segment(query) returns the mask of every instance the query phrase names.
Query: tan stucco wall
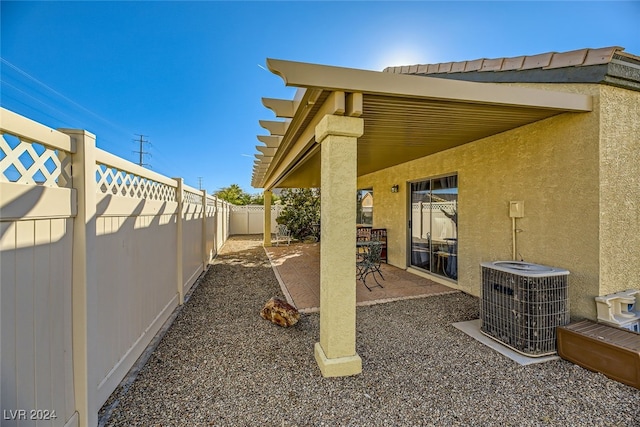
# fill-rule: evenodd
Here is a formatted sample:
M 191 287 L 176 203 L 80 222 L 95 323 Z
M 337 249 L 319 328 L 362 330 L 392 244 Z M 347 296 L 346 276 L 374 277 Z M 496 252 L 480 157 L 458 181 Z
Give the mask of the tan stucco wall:
M 604 85 L 601 89 L 602 96 L 601 107 L 600 182 L 601 186 L 600 201 L 600 291 L 602 295 L 627 289 L 640 289 L 640 93 Z
M 480 295 L 481 284 L 479 263 L 512 258 L 511 221 L 508 215 L 509 200 L 524 200 L 525 217 L 518 220 L 518 250 L 526 261 L 564 268 L 572 272 L 569 278 L 571 311 L 573 316 L 595 318 L 595 304 L 593 298 L 601 293 L 599 283 L 599 226 L 600 222 L 599 171 L 599 94 L 601 89 L 596 85 L 533 85 L 559 91 L 593 94 L 594 110 L 590 113 L 568 113 L 371 174 L 359 177 L 358 188 L 372 187 L 376 198 L 373 216 L 374 227 L 387 227 L 389 263 L 402 268 L 407 267 L 407 224 L 408 182 L 457 172 L 459 180 L 459 236 L 458 281 L 454 286 L 473 295 Z M 400 192 L 390 193 L 393 184 L 399 184 Z M 635 228 L 639 227 L 636 216 Z

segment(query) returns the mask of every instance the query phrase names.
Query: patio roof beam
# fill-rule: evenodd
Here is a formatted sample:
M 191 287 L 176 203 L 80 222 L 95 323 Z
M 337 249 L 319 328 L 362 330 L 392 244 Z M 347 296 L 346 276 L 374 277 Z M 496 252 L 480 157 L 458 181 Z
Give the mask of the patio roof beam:
M 267 63 L 269 70 L 282 78 L 287 86 L 375 94 L 470 103 L 533 107 L 554 110 L 584 112 L 592 110 L 592 98 L 588 95 L 559 92 L 489 83 L 479 83 L 420 76 L 384 73 L 373 71 L 281 60 L 268 58 Z
M 306 156 L 315 143 L 315 127 L 322 119 L 325 115 L 343 115 L 346 110 L 346 97 L 344 92 L 338 91 L 331 93 L 322 105 L 310 119 L 306 124 L 300 135 L 296 136 L 293 146 L 288 150 L 279 149 L 277 155 L 285 151 L 286 155 L 272 161 L 272 167 L 267 174 L 264 184 L 264 188 L 272 188 L 285 178 L 297 165 L 300 159 Z M 294 135 L 287 135 L 291 139 Z M 314 105 L 307 103 L 306 106 Z M 292 143 L 289 139 L 288 143 Z
M 266 156 L 273 157 L 277 149 L 277 147 L 272 147 L 256 146 L 256 149 L 261 152 Z
M 288 122 L 284 121 L 274 121 L 260 120 L 259 122 L 260 126 L 269 131 L 271 135 L 276 136 L 281 136 L 285 135 L 288 124 Z
M 296 92 L 293 102 L 294 112 L 295 118 L 286 120 L 288 124 L 287 127 L 286 134 L 283 138 L 271 166 L 274 168 L 280 161 L 284 153 L 288 152 L 289 147 L 292 143 L 293 137 L 303 124 L 309 112 L 313 110 L 317 99 L 321 95 L 322 91 L 318 90 L 308 90 L 300 87 Z M 261 179 L 259 186 L 268 189 L 265 185 L 265 179 Z
M 346 115 L 352 117 L 360 117 L 363 113 L 363 94 L 358 92 L 356 93 L 348 93 L 346 100 Z
M 268 147 L 278 147 L 280 144 L 282 140 L 282 136 L 268 136 L 260 135 L 256 138 L 261 142 L 262 142 Z
M 287 100 L 270 98 L 262 98 L 262 102 L 265 107 L 273 111 L 276 117 L 287 118 L 293 118 L 295 114 L 296 107 L 295 102 L 291 100 Z
M 330 95 L 314 116 L 310 123 L 314 124 L 322 120 L 323 115 L 344 115 L 352 117 L 360 117 L 363 111 L 363 97 L 361 93 L 347 93 L 343 95 L 340 91 Z M 299 171 L 318 155 L 320 150 L 318 143 L 309 147 L 307 151 L 301 156 L 298 159 L 280 178 L 277 185 L 283 181 L 289 179 L 292 174 L 302 173 Z M 313 186 L 320 186 L 319 182 L 313 184 Z M 297 185 L 288 185 L 289 187 Z

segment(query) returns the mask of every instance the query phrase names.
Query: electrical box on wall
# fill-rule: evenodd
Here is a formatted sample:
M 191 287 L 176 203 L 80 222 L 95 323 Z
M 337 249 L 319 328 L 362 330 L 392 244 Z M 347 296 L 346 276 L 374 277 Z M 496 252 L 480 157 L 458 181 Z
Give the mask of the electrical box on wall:
M 510 201 L 509 204 L 509 216 L 513 218 L 520 218 L 524 217 L 524 201 Z

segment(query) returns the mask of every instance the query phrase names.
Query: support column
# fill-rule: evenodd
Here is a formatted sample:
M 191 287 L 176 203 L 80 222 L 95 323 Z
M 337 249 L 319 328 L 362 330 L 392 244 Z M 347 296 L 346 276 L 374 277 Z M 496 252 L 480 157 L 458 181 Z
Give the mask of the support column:
M 362 360 L 356 352 L 356 266 L 356 210 L 354 202 L 357 188 L 357 138 L 363 134 L 363 118 L 326 115 L 315 128 L 316 141 L 321 144 L 321 225 L 320 280 L 320 342 L 315 344 L 315 357 L 323 376 L 328 377 L 346 376 L 358 374 L 362 371 Z
M 264 190 L 264 203 L 264 220 L 263 233 L 264 231 L 263 246 L 268 247 L 272 246 L 271 237 L 271 205 L 272 191 L 268 190 Z

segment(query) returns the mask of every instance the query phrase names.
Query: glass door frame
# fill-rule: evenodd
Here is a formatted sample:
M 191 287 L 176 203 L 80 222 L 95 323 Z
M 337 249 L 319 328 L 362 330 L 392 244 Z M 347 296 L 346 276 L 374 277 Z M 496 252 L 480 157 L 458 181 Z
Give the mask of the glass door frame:
M 457 281 L 458 241 L 457 217 L 458 203 L 458 176 L 456 172 L 415 180 L 407 181 L 407 265 L 412 268 L 447 279 Z M 416 184 L 424 183 L 425 196 L 420 199 L 427 199 L 429 217 L 427 223 L 423 214 L 423 200 L 418 207 L 420 211 L 418 220 L 421 224 L 417 226 L 414 210 L 414 197 Z M 420 236 L 415 236 L 415 227 L 420 227 Z M 434 209 L 437 205 L 437 216 L 434 216 Z

